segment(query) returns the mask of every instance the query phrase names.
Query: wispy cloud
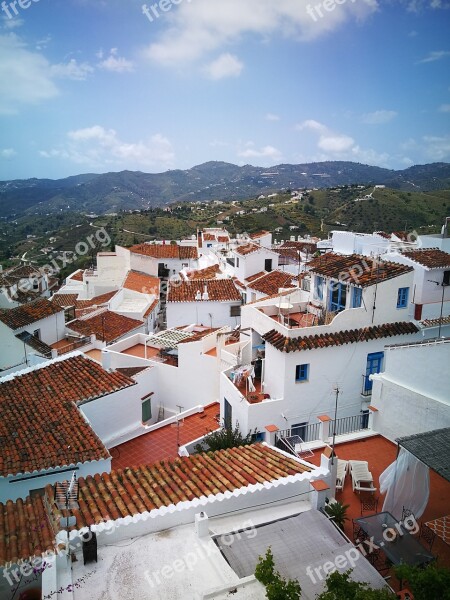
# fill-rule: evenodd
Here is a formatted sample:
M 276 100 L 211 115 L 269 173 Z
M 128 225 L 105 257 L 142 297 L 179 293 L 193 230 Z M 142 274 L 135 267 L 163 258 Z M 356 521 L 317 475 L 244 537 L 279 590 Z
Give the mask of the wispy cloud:
M 112 48 L 110 52 L 108 57 L 104 58 L 102 50 L 96 56 L 101 59 L 98 65 L 99 68 L 105 70 L 118 73 L 131 72 L 134 70 L 134 66 L 133 62 L 123 57 L 119 56 L 117 48 Z
M 205 67 L 204 71 L 209 78 L 216 81 L 222 79 L 230 77 L 239 77 L 239 76 L 244 68 L 244 64 L 235 56 L 229 53 L 224 53 L 215 60 Z
M 398 114 L 396 111 L 390 110 L 378 110 L 373 112 L 364 114 L 361 119 L 363 123 L 373 125 L 385 124 L 393 120 Z
M 120 168 L 167 168 L 172 166 L 175 155 L 172 145 L 166 137 L 159 133 L 152 135 L 147 141 L 127 142 L 121 140 L 114 129 L 106 129 L 98 124 L 91 127 L 70 131 L 67 135 L 67 141 L 61 146 L 48 150 L 41 150 L 39 153 L 41 157 L 51 159 L 57 158 L 92 167 L 101 168 L 115 167 Z
M 439 112 L 447 113 L 450 112 L 450 104 L 442 104 L 439 108 Z
M 8 148 L 0 150 L 0 157 L 3 159 L 10 160 L 16 156 L 17 154 L 17 152 L 12 148 Z
M 273 146 L 269 145 L 259 148 L 255 147 L 254 142 L 248 142 L 245 149 L 238 150 L 238 157 L 245 159 L 264 159 L 264 166 L 267 165 L 269 166 L 281 161 L 283 157 L 281 152 Z
M 276 114 L 272 113 L 267 113 L 265 116 L 265 120 L 270 121 L 277 122 L 275 121 L 280 121 L 280 116 Z
M 439 61 L 450 56 L 450 51 L 441 50 L 439 51 L 433 51 L 429 53 L 426 57 L 420 60 L 417 64 L 422 64 Z
M 87 62 L 80 63 L 75 59 L 71 59 L 69 62 L 56 64 L 51 66 L 50 71 L 51 75 L 57 78 L 68 79 L 78 81 L 83 81 L 87 79 L 87 77 L 93 73 L 95 69 Z

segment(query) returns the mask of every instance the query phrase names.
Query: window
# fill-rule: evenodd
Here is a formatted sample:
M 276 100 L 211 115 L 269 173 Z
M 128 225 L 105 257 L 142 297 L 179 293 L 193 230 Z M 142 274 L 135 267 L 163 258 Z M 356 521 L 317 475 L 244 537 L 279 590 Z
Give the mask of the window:
M 339 282 L 334 282 L 331 286 L 330 295 L 330 299 L 329 308 L 330 312 L 339 312 L 345 309 L 346 304 L 347 290 L 347 285 Z
M 235 264 L 236 268 L 239 268 L 239 259 L 237 256 L 236 259 Z
M 323 294 L 324 278 L 320 276 L 316 276 L 316 282 L 315 295 L 316 299 L 321 300 L 323 300 Z
M 230 309 L 230 316 L 233 317 L 239 317 L 241 314 L 241 305 L 236 305 L 238 306 L 231 306 Z
M 309 364 L 304 364 L 300 365 L 296 365 L 296 382 L 298 382 L 307 381 L 309 377 Z
M 361 307 L 362 301 L 362 288 L 360 288 L 354 287 L 353 289 L 352 308 L 357 308 Z
M 145 423 L 149 421 L 152 417 L 151 402 L 151 398 L 149 397 L 142 401 L 142 422 Z
M 265 259 L 265 269 L 267 272 L 271 272 L 272 270 L 272 259 Z
M 408 304 L 409 288 L 407 287 L 405 288 L 399 288 L 398 292 L 397 307 L 398 308 L 406 308 Z
M 450 285 L 450 270 L 446 270 L 448 271 L 444 271 L 443 278 L 443 285 L 446 286 Z
M 38 329 L 34 331 L 33 336 L 38 339 L 40 340 L 41 338 L 41 334 L 40 329 Z
M 381 373 L 383 362 L 384 356 L 384 352 L 377 352 L 375 353 L 371 353 L 367 355 L 366 371 L 364 379 L 364 395 L 370 395 L 372 389 L 373 383 L 369 375 Z

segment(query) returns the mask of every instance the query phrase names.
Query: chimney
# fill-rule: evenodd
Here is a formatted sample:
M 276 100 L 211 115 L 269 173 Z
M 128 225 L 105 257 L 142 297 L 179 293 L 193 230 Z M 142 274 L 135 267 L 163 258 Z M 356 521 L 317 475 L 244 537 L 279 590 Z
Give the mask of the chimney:
M 207 289 L 207 285 L 204 286 L 204 291 L 202 296 L 202 300 L 209 300 L 208 290 Z
M 195 299 L 196 301 L 200 301 L 202 298 L 202 296 L 200 290 L 198 290 L 196 294 Z

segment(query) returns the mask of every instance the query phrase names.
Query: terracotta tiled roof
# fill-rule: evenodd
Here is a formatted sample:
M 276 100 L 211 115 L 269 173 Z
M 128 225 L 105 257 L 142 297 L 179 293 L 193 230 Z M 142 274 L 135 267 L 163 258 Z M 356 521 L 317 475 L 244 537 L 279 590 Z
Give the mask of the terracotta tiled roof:
M 342 255 L 331 253 L 327 253 L 312 260 L 308 266 L 310 271 L 318 274 L 322 276 L 338 280 L 342 280 L 363 287 L 370 286 L 412 271 L 412 267 L 397 263 L 374 259 L 370 257 L 355 255 Z
M 167 298 L 167 302 L 192 302 L 196 301 L 197 292 L 204 293 L 205 286 L 208 293 L 209 301 L 241 301 L 241 296 L 231 279 L 215 279 L 213 280 L 185 281 L 170 281 Z
M 196 247 L 192 246 L 182 246 L 175 244 L 140 244 L 129 248 L 130 252 L 137 254 L 140 254 L 154 258 L 177 259 L 181 260 L 190 259 L 198 259 L 198 252 Z
M 228 243 L 230 240 L 229 236 L 222 235 L 217 237 L 217 241 L 220 243 Z
M 192 271 L 186 274 L 187 279 L 192 281 L 194 280 L 198 280 L 215 279 L 217 274 L 220 273 L 220 266 L 216 264 L 211 266 L 210 266 L 203 269 L 197 270 Z
M 38 338 L 26 331 L 24 331 L 16 335 L 17 338 L 28 346 L 40 355 L 47 358 L 51 358 L 52 354 L 52 348 Z
M 140 272 L 134 271 L 130 271 L 123 285 L 123 287 L 127 289 L 145 294 L 153 294 L 159 297 L 160 289 L 160 281 L 158 277 L 154 277 Z
M 197 454 L 173 460 L 162 461 L 141 467 L 120 469 L 107 474 L 79 478 L 79 510 L 72 511 L 77 520 L 77 528 L 96 524 L 105 520 L 114 520 L 205 497 L 231 492 L 254 484 L 270 482 L 293 475 L 309 472 L 310 468 L 264 445 L 256 444 L 249 446 L 241 447 L 204 454 Z M 58 520 L 61 514 L 53 503 L 53 486 L 47 486 L 46 495 L 52 506 L 53 519 Z
M 420 330 L 412 323 L 408 322 L 395 323 L 369 327 L 353 330 L 348 330 L 340 332 L 327 332 L 322 334 L 303 337 L 289 338 L 284 336 L 274 329 L 263 336 L 266 341 L 277 349 L 283 352 L 293 352 L 337 346 L 371 340 L 416 333 Z
M 385 239 L 386 239 L 390 240 L 392 236 L 383 231 L 377 231 L 373 233 L 375 234 L 373 235 L 377 235 Z
M 408 241 L 408 233 L 404 231 L 395 231 L 397 232 L 392 232 L 392 235 L 403 241 Z
M 63 360 L 56 360 L 48 364 L 0 382 L 0 476 L 13 475 L 71 465 L 83 462 L 109 458 L 108 452 L 75 405 L 115 392 L 135 384 L 133 380 L 118 373 L 105 371 L 98 363 L 80 354 Z
M 426 249 L 404 250 L 402 253 L 405 257 L 429 269 L 438 268 L 450 268 L 450 254 L 436 248 L 431 249 Z
M 51 301 L 56 305 L 65 308 L 73 306 L 75 307 L 77 302 L 78 294 L 71 294 L 59 293 L 55 294 L 51 297 Z
M 70 279 L 76 281 L 83 281 L 84 272 L 85 272 L 84 270 L 80 270 L 69 276 Z
M 0 502 L 0 567 L 10 564 L 16 564 L 21 560 L 40 556 L 46 552 L 54 552 L 54 537 L 45 509 L 42 497 L 31 499 L 27 496 L 26 500 L 19 499 L 15 502 L 9 501 L 4 504 Z
M 243 256 L 245 256 L 258 251 L 261 250 L 261 246 L 257 244 L 253 243 L 250 243 L 236 247 L 234 251 L 239 254 Z
M 147 319 L 154 311 L 157 307 L 159 303 L 159 298 L 156 298 L 151 304 L 147 310 L 144 314 L 144 318 Z
M 109 302 L 117 293 L 117 291 L 112 291 L 92 298 L 89 300 L 78 300 L 76 304 L 76 309 L 81 310 L 94 307 L 103 305 Z
M 126 376 L 131 378 L 137 375 L 148 368 L 149 367 L 133 367 L 127 368 L 123 367 L 125 368 L 117 368 L 116 371 Z
M 97 339 L 110 343 L 121 337 L 127 333 L 131 332 L 136 329 L 143 326 L 143 322 L 107 310 L 88 317 L 72 321 L 67 324 L 67 328 L 84 336 L 96 335 Z
M 208 233 L 204 233 L 203 236 L 203 240 L 206 241 L 216 241 L 216 236 L 212 234 Z
M 280 271 L 273 271 L 264 275 L 251 283 L 248 287 L 266 295 L 276 294 L 280 288 L 292 288 L 297 287 L 292 284 L 293 274 Z
M 421 321 L 421 325 L 425 327 L 436 327 L 440 325 L 445 325 L 450 324 L 450 316 L 445 316 L 441 318 L 429 319 L 428 319 Z
M 62 308 L 56 305 L 44 298 L 41 298 L 33 302 L 10 309 L 0 309 L 0 320 L 9 327 L 14 330 L 30 325 L 38 321 L 62 312 Z
M 249 284 L 267 274 L 267 272 L 265 271 L 261 271 L 247 278 L 246 281 Z
M 289 296 L 299 288 L 295 288 L 293 289 L 288 289 L 281 292 L 278 292 L 274 294 L 265 296 L 254 301 L 247 303 L 247 305 L 250 305 L 257 304 L 264 301 L 276 298 L 278 299 L 282 297 Z
M 258 232 L 251 234 L 250 233 L 250 238 L 253 239 L 258 239 L 270 233 L 271 232 L 267 231 L 263 230 L 263 231 Z

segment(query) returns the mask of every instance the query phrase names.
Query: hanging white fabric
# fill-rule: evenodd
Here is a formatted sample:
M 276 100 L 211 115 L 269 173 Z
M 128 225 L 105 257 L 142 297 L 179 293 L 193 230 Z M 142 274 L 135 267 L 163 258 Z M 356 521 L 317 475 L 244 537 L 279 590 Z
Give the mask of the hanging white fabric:
M 400 449 L 397 459 L 380 475 L 379 481 L 381 494 L 386 494 L 382 510 L 389 512 L 395 517 L 400 520 L 402 516 L 403 507 L 412 511 L 416 518 L 419 518 L 423 513 L 428 503 L 429 495 L 429 468 L 412 454 L 403 448 Z

